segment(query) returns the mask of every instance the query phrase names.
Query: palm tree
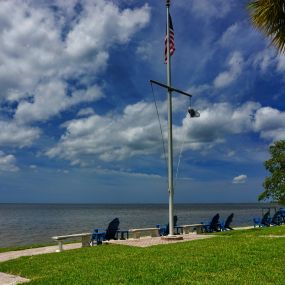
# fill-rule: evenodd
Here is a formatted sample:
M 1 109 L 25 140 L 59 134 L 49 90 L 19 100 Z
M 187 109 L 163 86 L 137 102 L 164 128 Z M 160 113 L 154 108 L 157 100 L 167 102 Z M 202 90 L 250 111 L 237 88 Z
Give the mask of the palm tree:
M 264 32 L 266 36 L 272 39 L 272 44 L 276 46 L 279 52 L 285 53 L 285 0 L 255 0 L 257 1 L 252 1 L 248 4 L 248 8 L 250 13 L 252 22 L 254 26 Z

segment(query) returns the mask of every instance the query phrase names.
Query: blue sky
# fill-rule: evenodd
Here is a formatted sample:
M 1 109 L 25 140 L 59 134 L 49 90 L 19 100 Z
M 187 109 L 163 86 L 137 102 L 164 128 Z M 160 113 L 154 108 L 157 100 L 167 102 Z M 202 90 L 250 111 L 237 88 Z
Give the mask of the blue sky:
M 108 202 L 113 203 L 144 202 L 163 203 L 168 201 L 166 170 L 159 126 L 150 86 L 149 79 L 166 82 L 166 68 L 163 60 L 165 24 L 165 10 L 164 1 L 57 0 L 51 1 L 0 1 L 0 195 L 0 202 L 83 202 L 93 203 Z M 192 106 L 200 111 L 201 118 L 190 119 L 187 112 L 190 102 L 186 97 L 177 94 L 173 98 L 174 170 L 175 174 L 181 145 L 183 149 L 178 177 L 175 181 L 175 203 L 210 202 L 257 202 L 257 196 L 262 190 L 262 182 L 266 175 L 263 163 L 268 157 L 268 147 L 274 140 L 284 139 L 285 129 L 284 87 L 285 56 L 278 54 L 265 37 L 251 26 L 246 8 L 246 1 L 222 0 L 176 0 L 172 2 L 171 11 L 175 34 L 176 51 L 172 58 L 172 80 L 174 87 L 193 93 Z M 158 87 L 154 87 L 164 135 L 167 138 L 167 105 L 165 91 Z

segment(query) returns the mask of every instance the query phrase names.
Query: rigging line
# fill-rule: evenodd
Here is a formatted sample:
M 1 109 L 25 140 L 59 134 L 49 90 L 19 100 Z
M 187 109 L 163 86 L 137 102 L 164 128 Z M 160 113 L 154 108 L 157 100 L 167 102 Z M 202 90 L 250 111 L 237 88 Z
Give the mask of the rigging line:
M 184 146 L 185 141 L 186 139 L 186 135 L 184 134 L 182 143 L 179 156 L 176 172 L 174 185 L 176 185 L 178 177 L 178 175 L 181 159 L 182 154 Z M 193 98 L 189 97 L 189 107 L 193 106 L 192 105 L 192 99 Z M 186 117 L 188 116 L 188 112 L 186 112 Z
M 180 166 L 181 158 L 184 146 L 185 141 L 186 139 L 186 135 L 184 134 L 180 150 L 178 162 L 176 170 L 176 172 L 174 185 L 175 187 L 177 182 L 179 169 Z M 188 113 L 188 111 L 186 114 L 187 117 Z M 191 98 L 190 101 L 191 103 Z
M 161 123 L 159 114 L 156 100 L 153 87 L 152 82 L 151 85 L 152 93 L 156 109 L 156 111 L 159 123 L 161 136 L 162 143 L 164 152 L 164 156 L 166 167 L 166 174 L 167 172 L 167 166 L 166 151 L 165 145 L 163 137 L 163 133 Z

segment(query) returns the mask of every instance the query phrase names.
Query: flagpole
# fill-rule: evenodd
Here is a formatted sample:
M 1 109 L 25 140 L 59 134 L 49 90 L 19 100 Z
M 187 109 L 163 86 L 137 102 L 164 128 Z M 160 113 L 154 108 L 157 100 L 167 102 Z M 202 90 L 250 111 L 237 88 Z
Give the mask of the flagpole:
M 183 236 L 174 235 L 174 194 L 173 171 L 173 154 L 172 115 L 172 93 L 173 91 L 189 97 L 193 95 L 172 87 L 171 82 L 171 56 L 174 52 L 175 48 L 174 43 L 174 34 L 172 22 L 170 15 L 170 4 L 171 0 L 166 0 L 166 22 L 167 26 L 166 28 L 165 55 L 167 78 L 167 83 L 166 85 L 157 81 L 150 80 L 151 84 L 153 83 L 159 86 L 167 89 L 168 111 L 168 183 L 169 205 L 169 235 L 160 237 L 163 239 L 174 240 L 183 239 Z M 199 117 L 200 113 L 189 107 L 188 111 L 191 117 Z
M 168 103 L 168 183 L 169 205 L 169 237 L 174 236 L 174 230 L 173 232 L 174 227 L 173 222 L 173 200 L 174 196 L 173 177 L 173 152 L 172 129 L 172 90 L 168 89 L 167 93 Z M 170 46 L 170 37 L 169 16 L 170 4 L 170 0 L 166 0 L 167 31 L 167 85 L 171 87 L 171 67 Z

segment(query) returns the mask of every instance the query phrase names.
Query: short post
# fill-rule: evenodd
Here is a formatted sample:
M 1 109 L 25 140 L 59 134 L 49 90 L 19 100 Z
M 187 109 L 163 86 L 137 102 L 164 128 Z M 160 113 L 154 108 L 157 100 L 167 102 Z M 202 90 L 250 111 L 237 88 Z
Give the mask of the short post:
M 89 247 L 90 245 L 90 235 L 83 235 L 82 238 L 82 247 Z
M 62 252 L 63 250 L 63 245 L 62 240 L 58 240 L 58 243 L 59 249 L 55 251 L 57 252 Z

